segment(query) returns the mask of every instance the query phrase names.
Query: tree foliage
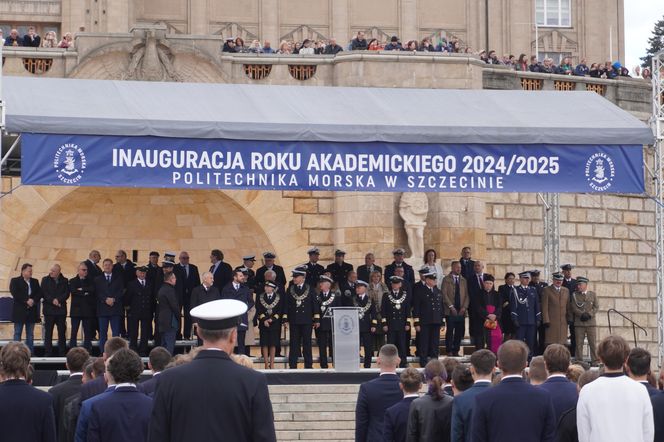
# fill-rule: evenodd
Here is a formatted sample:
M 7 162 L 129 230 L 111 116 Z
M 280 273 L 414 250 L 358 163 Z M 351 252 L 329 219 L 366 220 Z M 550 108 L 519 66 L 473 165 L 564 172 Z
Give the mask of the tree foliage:
M 646 55 L 640 58 L 642 62 L 642 68 L 651 68 L 652 57 L 656 54 L 664 49 L 664 17 L 655 23 L 652 36 L 649 38 L 648 43 L 649 47 L 646 51 Z

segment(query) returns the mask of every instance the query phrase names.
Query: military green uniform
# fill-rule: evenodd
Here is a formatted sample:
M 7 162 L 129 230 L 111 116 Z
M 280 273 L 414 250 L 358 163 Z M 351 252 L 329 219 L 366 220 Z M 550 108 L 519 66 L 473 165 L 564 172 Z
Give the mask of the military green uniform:
M 584 337 L 587 337 L 590 349 L 591 362 L 596 364 L 597 360 L 595 349 L 596 335 L 596 322 L 595 317 L 598 311 L 599 307 L 595 293 L 591 291 L 587 291 L 583 292 L 575 291 L 570 298 L 570 307 L 568 311 L 570 315 L 570 320 L 574 325 L 576 340 L 576 358 L 581 360 L 583 352 Z

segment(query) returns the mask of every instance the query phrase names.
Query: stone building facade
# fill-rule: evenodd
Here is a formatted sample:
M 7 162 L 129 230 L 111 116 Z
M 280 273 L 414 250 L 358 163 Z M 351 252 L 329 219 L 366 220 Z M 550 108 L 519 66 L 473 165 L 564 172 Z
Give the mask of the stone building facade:
M 624 59 L 624 0 L 365 0 L 212 0 L 42 0 L 36 1 L 6 0 L 0 3 L 0 25 L 6 33 L 12 26 L 22 30 L 32 23 L 40 31 L 55 30 L 59 36 L 65 32 L 110 33 L 126 33 L 137 23 L 163 23 L 171 34 L 239 36 L 246 40 L 270 40 L 275 48 L 280 40 L 324 39 L 334 37 L 343 45 L 361 31 L 384 42 L 396 34 L 404 41 L 429 37 L 436 39 L 453 35 L 459 38 L 463 46 L 478 49 L 494 49 L 500 54 L 534 53 L 537 46 L 542 56 L 550 55 L 556 59 L 563 55 L 599 61 Z
M 475 47 L 481 46 L 481 15 L 474 2 L 447 2 L 449 7 L 435 7 L 422 0 L 380 2 L 382 8 L 365 2 L 372 16 L 363 16 L 356 2 L 247 1 L 247 8 L 235 13 L 230 1 L 225 9 L 197 9 L 198 2 L 162 1 L 112 2 L 126 8 L 122 14 L 100 9 L 98 22 L 92 25 L 82 1 L 51 2 L 61 9 L 51 19 L 64 29 L 86 28 L 76 39 L 76 50 L 5 49 L 4 74 L 77 78 L 213 82 L 263 84 L 476 89 L 593 90 L 646 122 L 650 111 L 650 86 L 646 82 L 630 79 L 614 81 L 515 72 L 499 67 L 488 67 L 474 57 L 437 54 L 381 53 L 348 53 L 333 57 L 222 55 L 219 50 L 223 35 L 245 32 L 277 41 L 304 23 L 321 34 L 346 39 L 359 29 L 369 30 L 369 17 L 389 33 L 423 36 L 437 29 L 449 29 Z M 273 250 L 286 269 L 305 261 L 308 247 L 320 246 L 324 263 L 331 261 L 334 248 L 345 248 L 349 262 L 360 266 L 367 251 L 375 252 L 379 265 L 391 263 L 391 249 L 404 246 L 410 254 L 407 232 L 399 210 L 402 195 L 393 193 L 227 190 L 126 189 L 21 186 L 19 177 L 4 177 L 0 210 L 0 287 L 6 287 L 23 262 L 33 262 L 36 277 L 43 277 L 54 262 L 60 263 L 66 276 L 73 276 L 75 267 L 94 247 L 110 258 L 118 248 L 137 253 L 139 262 L 146 262 L 149 250 L 189 250 L 193 262 L 206 269 L 211 248 L 221 248 L 231 264 L 239 264 L 242 254 Z M 561 201 L 561 261 L 576 264 L 575 275 L 587 275 L 600 299 L 600 337 L 608 334 L 607 310 L 614 307 L 645 327 L 649 336 L 638 336 L 641 343 L 656 351 L 655 250 L 654 202 L 640 195 L 606 195 L 562 194 Z M 501 279 L 505 272 L 543 267 L 543 205 L 536 194 L 469 194 L 428 193 L 423 239 L 424 247 L 437 249 L 445 270 L 464 245 L 473 247 L 473 256 L 486 262 L 487 270 Z M 597 51 L 594 57 L 605 58 L 604 40 L 594 26 L 602 18 L 583 14 L 592 2 L 571 1 L 573 27 L 553 31 L 574 32 L 579 52 Z M 512 51 L 517 45 L 533 43 L 530 34 L 510 36 L 511 29 L 498 30 L 507 19 L 528 8 L 529 2 L 503 1 L 501 10 L 490 16 L 491 39 L 499 50 Z M 605 27 L 614 13 L 616 30 L 622 26 L 622 1 L 614 12 L 602 7 Z M 446 11 L 435 27 L 418 11 Z M 631 328 L 618 317 L 611 319 L 618 332 L 631 338 Z M 622 38 L 614 38 L 615 52 L 622 51 Z M 147 19 L 162 23 L 146 25 L 133 25 Z M 154 60 L 144 55 L 151 51 L 162 54 Z M 25 23 L 38 16 L 22 16 Z M 223 1 L 200 4 L 226 5 Z M 224 23 L 235 23 L 229 32 Z

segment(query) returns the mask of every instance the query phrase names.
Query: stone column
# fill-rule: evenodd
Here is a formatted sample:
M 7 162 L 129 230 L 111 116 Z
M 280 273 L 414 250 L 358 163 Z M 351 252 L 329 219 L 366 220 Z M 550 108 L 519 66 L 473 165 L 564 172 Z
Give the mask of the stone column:
M 208 35 L 209 15 L 208 2 L 198 1 L 190 1 L 189 18 L 189 33 L 195 35 Z
M 351 38 L 349 19 L 350 10 L 349 5 L 349 0 L 334 0 L 330 2 L 331 6 L 331 13 L 330 34 L 329 36 L 337 39 L 337 44 L 344 46 Z
M 279 15 L 278 0 L 261 0 L 259 6 L 260 23 L 259 36 L 262 42 L 266 40 L 270 40 L 272 49 L 278 49 L 280 43 L 279 40 L 280 33 L 279 32 Z
M 418 29 L 417 4 L 417 0 L 401 0 L 401 6 L 400 10 L 401 14 L 400 25 L 400 31 L 399 35 L 403 44 L 412 39 L 419 40 Z
M 391 262 L 391 252 L 394 246 L 395 217 L 394 194 L 385 192 L 336 192 L 334 199 L 334 216 L 333 233 L 334 247 L 343 249 L 347 252 L 346 260 L 357 266 L 364 263 L 364 255 L 368 252 L 373 252 L 380 266 Z
M 88 32 L 89 30 L 88 16 L 86 16 L 85 0 L 63 0 L 61 6 L 62 20 L 60 33 L 63 35 L 67 32 L 75 33 L 80 32 L 81 28 L 85 28 Z
M 435 229 L 431 234 L 432 247 L 437 250 L 439 257 L 443 260 L 442 264 L 444 269 L 448 268 L 449 260 L 459 258 L 461 249 L 465 246 L 470 246 L 473 251 L 473 258 L 484 259 L 486 255 L 486 225 L 485 202 L 480 194 L 473 194 L 439 193 L 433 197 L 436 204 L 432 204 L 429 216 L 431 220 L 430 228 Z
M 113 6 L 106 9 L 105 20 L 105 26 L 101 27 L 108 33 L 125 33 L 129 32 L 129 0 L 113 0 Z M 101 16 L 104 19 L 103 13 Z

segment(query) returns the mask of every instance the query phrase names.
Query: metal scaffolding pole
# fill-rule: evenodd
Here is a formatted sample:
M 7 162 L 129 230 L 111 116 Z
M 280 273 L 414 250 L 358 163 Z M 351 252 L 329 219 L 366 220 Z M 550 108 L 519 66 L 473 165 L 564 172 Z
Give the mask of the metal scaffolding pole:
M 656 219 L 656 250 L 657 262 L 656 275 L 657 285 L 656 289 L 657 293 L 658 358 L 658 366 L 662 367 L 664 352 L 664 223 L 664 205 L 662 201 L 664 194 L 664 162 L 664 50 L 652 57 L 652 100 L 653 106 L 652 127 L 655 135 L 654 156 L 654 184 Z
M 560 262 L 560 215 L 559 194 L 555 193 L 540 194 L 538 196 L 542 202 L 543 206 L 543 240 L 544 258 L 543 281 L 549 281 L 552 274 L 559 270 Z

